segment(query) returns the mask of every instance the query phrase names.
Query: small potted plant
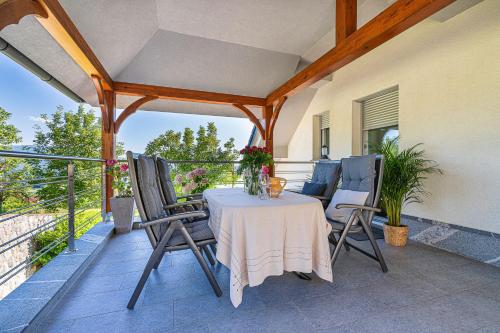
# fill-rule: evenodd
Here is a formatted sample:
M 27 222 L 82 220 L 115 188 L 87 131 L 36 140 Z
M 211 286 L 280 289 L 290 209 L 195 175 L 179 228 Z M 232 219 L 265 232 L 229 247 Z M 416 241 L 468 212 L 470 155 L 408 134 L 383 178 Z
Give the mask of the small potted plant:
M 132 195 L 128 170 L 128 165 L 125 163 L 120 164 L 115 160 L 108 160 L 106 163 L 106 173 L 112 176 L 113 182 L 113 188 L 116 195 L 110 199 L 110 202 L 116 233 L 126 233 L 131 231 L 133 222 L 134 212 L 134 199 Z
M 243 173 L 245 189 L 248 194 L 253 195 L 257 195 L 259 192 L 259 175 L 263 166 L 269 167 L 274 164 L 273 160 L 272 155 L 266 147 L 258 147 L 254 146 L 252 147 L 246 146 L 244 149 L 240 150 L 240 154 L 243 155 L 238 170 L 238 174 L 242 175 Z
M 428 175 L 436 173 L 442 174 L 435 161 L 425 159 L 423 150 L 418 149 L 421 144 L 418 144 L 406 149 L 398 151 L 397 138 L 390 140 L 385 140 L 379 149 L 379 153 L 385 156 L 384 172 L 381 195 L 381 199 L 382 205 L 387 214 L 388 222 L 383 226 L 384 234 L 384 238 L 387 243 L 394 246 L 405 246 L 408 238 L 408 227 L 401 224 L 401 214 L 403 206 L 412 203 L 423 203 L 422 196 L 430 194 L 424 190 L 424 181 Z

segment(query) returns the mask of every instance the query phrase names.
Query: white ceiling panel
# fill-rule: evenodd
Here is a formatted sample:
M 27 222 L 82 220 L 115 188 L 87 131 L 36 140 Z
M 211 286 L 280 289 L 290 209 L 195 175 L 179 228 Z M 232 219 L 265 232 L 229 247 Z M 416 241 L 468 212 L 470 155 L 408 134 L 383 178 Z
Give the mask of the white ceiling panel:
M 117 80 L 122 81 L 160 85 L 182 88 L 264 97 L 273 89 L 293 75 L 299 61 L 299 56 L 260 49 L 221 41 L 186 35 L 168 31 L 159 30 L 144 47 L 129 65 L 118 75 Z
M 131 61 L 158 29 L 155 0 L 84 0 L 60 0 L 62 5 L 109 74 L 113 79 Z
M 240 44 L 259 48 L 300 55 L 310 47 L 333 27 L 335 12 L 335 0 L 209 0 L 157 0 L 159 28 L 180 33 Z

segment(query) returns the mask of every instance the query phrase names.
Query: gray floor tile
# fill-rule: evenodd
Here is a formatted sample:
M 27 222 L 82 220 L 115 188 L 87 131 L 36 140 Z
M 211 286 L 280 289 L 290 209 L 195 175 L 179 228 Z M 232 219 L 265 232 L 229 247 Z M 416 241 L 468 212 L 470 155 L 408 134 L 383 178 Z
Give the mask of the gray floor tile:
M 115 291 L 105 292 L 80 296 L 74 296 L 71 293 L 60 302 L 55 310 L 50 315 L 48 319 L 50 321 L 75 319 L 124 310 L 132 294 L 133 289 L 127 289 Z M 143 299 L 142 294 L 136 305 L 136 309 L 141 306 Z
M 500 269 L 480 263 L 433 248 L 410 242 L 406 248 L 391 247 L 378 240 L 390 270 L 384 274 L 376 262 L 354 251 L 342 251 L 334 269 L 334 283 L 324 282 L 312 273 L 312 281 L 300 280 L 291 273 L 267 278 L 260 286 L 244 288 L 243 303 L 237 308 L 232 307 L 229 297 L 229 271 L 221 265 L 210 267 L 223 289 L 223 297 L 217 298 L 194 256 L 189 250 L 166 254 L 158 270 L 152 272 L 134 311 L 127 310 L 126 305 L 151 253 L 151 247 L 143 231 L 139 230 L 128 234 L 113 237 L 103 252 L 50 315 L 48 321 L 39 327 L 40 332 L 269 332 L 312 332 L 316 331 L 361 332 L 497 332 L 499 312 Z M 371 250 L 369 242 L 357 242 L 360 247 Z

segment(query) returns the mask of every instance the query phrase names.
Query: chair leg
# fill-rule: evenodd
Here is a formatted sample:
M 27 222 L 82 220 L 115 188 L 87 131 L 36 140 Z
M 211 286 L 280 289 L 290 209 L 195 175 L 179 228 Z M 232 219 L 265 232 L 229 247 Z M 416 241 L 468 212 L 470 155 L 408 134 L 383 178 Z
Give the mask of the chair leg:
M 153 268 L 156 270 L 156 268 L 157 270 L 161 262 L 164 255 L 164 251 L 159 257 Z
M 212 243 L 212 244 L 209 245 L 211 250 L 212 250 L 213 253 L 216 257 L 217 251 L 216 245 Z
M 331 243 L 336 247 L 338 244 L 338 242 L 335 236 L 335 233 L 333 232 L 331 232 L 328 238 Z
M 133 309 L 137 301 L 148 278 L 150 273 L 163 254 L 165 246 L 170 238 L 174 230 L 174 226 L 170 226 L 165 233 L 163 237 L 157 245 L 155 249 L 151 255 L 146 265 L 139 281 L 128 303 L 127 308 L 129 309 Z
M 339 238 L 338 243 L 334 250 L 331 260 L 332 269 L 340 253 L 340 251 L 346 240 L 347 235 L 356 218 L 357 218 L 354 213 L 350 218 L 348 222 L 343 230 L 340 235 L 340 240 Z
M 360 219 L 361 224 L 363 228 L 369 239 L 375 254 L 380 264 L 381 268 L 384 273 L 388 271 L 387 265 L 386 264 L 379 247 L 374 236 L 371 228 L 366 222 L 363 216 L 361 216 Z
M 204 246 L 201 248 L 203 252 L 212 266 L 216 265 L 215 264 L 215 262 L 211 254 L 209 248 L 208 250 L 207 246 Z
M 183 235 L 187 243 L 193 252 L 199 263 L 206 275 L 217 297 L 222 296 L 222 292 L 215 277 L 205 261 L 198 248 L 194 242 L 183 224 L 179 226 L 180 231 Z

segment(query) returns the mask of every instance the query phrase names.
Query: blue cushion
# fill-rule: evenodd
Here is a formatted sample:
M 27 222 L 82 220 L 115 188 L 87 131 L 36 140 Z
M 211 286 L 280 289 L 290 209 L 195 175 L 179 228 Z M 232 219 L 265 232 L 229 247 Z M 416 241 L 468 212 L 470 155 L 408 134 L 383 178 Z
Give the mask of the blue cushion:
M 319 196 L 323 195 L 324 192 L 327 186 L 327 184 L 323 183 L 305 182 L 301 193 L 307 195 L 312 195 Z

